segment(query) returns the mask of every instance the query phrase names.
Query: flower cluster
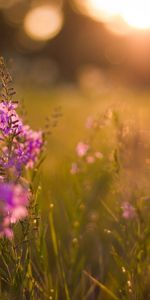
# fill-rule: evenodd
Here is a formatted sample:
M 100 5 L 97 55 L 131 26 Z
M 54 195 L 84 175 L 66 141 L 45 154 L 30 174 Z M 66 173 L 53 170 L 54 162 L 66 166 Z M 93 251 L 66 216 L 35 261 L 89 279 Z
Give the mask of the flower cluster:
M 92 164 L 97 160 L 95 159 L 99 159 L 103 158 L 103 154 L 99 151 L 92 151 L 92 150 L 89 143 L 81 141 L 77 144 L 76 148 L 76 152 L 78 157 L 78 161 L 78 162 L 76 162 L 72 163 L 70 173 L 73 174 L 79 173 L 81 170 L 81 160 L 79 162 L 79 159 L 81 159 L 83 158 L 86 163 L 88 164 Z
M 103 154 L 99 151 L 96 150 L 94 151 L 91 146 L 91 142 L 89 141 L 87 142 L 81 141 L 77 143 L 76 149 L 76 153 L 78 157 L 77 162 L 73 162 L 71 166 L 70 173 L 73 174 L 79 173 L 81 170 L 82 169 L 81 164 L 82 161 L 86 162 L 87 164 L 91 164 L 95 163 L 97 159 L 101 159 L 103 158 Z M 113 114 L 112 110 L 110 109 L 108 109 L 105 113 L 105 114 L 99 117 L 99 116 L 96 118 L 91 117 L 93 116 L 89 116 L 86 121 L 85 127 L 89 130 L 89 129 L 93 131 L 93 132 L 95 135 L 98 131 L 99 130 L 108 125 L 109 125 L 111 120 L 112 120 Z
M 2 101 L 0 104 L 0 138 L 2 139 L 15 135 L 15 136 L 19 134 L 22 129 L 23 124 L 18 115 L 16 111 L 17 105 L 17 103 L 13 103 L 12 101 L 6 102 L 8 101 Z
M 1 169 L 10 170 L 10 168 L 14 170 L 15 175 L 21 175 L 22 170 L 25 166 L 25 168 L 32 168 L 37 160 L 39 154 L 42 148 L 43 142 L 43 138 L 41 130 L 38 132 L 32 131 L 28 125 L 24 125 L 21 119 L 16 112 L 17 104 L 13 104 L 12 102 L 0 102 L 0 140 L 1 146 L 0 165 Z
M 2 92 L 2 98 L 0 102 L 0 236 L 6 236 L 11 239 L 13 236 L 12 224 L 26 217 L 28 213 L 27 209 L 30 192 L 27 184 L 26 188 L 22 183 L 22 179 L 25 175 L 24 169 L 33 168 L 38 160 L 43 144 L 43 135 L 42 131 L 33 131 L 29 126 L 24 124 L 17 112 L 18 103 L 12 99 L 12 94 L 15 94 L 9 86 L 8 78 L 10 78 L 5 67 L 2 62 L 1 68 L 2 68 L 1 74 Z
M 91 116 L 88 117 L 86 121 L 85 127 L 88 129 L 101 129 L 106 126 L 109 125 L 112 120 L 113 116 L 113 113 L 111 108 L 110 108 L 104 113 L 105 114 L 99 117 L 95 118 L 94 118 Z

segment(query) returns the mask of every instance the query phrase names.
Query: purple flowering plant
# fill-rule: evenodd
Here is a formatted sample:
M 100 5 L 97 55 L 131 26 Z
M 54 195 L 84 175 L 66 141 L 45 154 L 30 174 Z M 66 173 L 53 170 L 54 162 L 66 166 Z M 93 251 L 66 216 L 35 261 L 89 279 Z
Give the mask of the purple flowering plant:
M 44 130 L 35 131 L 25 122 L 23 116 L 18 113 L 20 105 L 16 99 L 15 92 L 12 86 L 12 78 L 5 65 L 3 58 L 0 58 L 0 254 L 1 258 L 0 263 L 0 298 L 5 299 L 21 300 L 32 299 L 50 299 L 52 292 L 53 294 L 52 284 L 48 267 L 49 251 L 46 235 L 49 235 L 49 228 L 47 228 L 47 224 L 53 225 L 53 205 L 50 205 L 50 210 L 45 218 L 40 208 L 41 186 L 41 173 L 39 169 L 45 157 L 45 148 L 47 139 L 47 135 L 51 133 L 53 128 L 57 125 L 58 119 L 61 115 L 61 108 L 56 106 L 50 118 L 47 118 Z M 51 236 L 55 239 L 54 227 Z M 50 220 L 48 219 L 50 212 Z M 46 275 L 48 271 L 49 275 Z
M 85 138 L 79 140 L 74 147 L 74 156 L 70 165 L 70 172 L 75 192 L 75 201 L 78 201 L 77 209 L 78 221 L 73 232 L 75 236 L 78 236 L 78 241 L 93 261 L 93 265 L 89 263 L 84 269 L 88 268 L 84 273 L 86 278 L 90 280 L 93 285 L 99 287 L 99 293 L 92 291 L 93 299 L 128 299 L 132 300 L 137 299 L 143 300 L 149 298 L 149 280 L 145 274 L 150 275 L 149 265 L 150 243 L 149 232 L 150 234 L 150 216 L 149 211 L 150 207 L 149 196 L 150 167 L 149 160 L 150 146 L 149 131 L 139 127 L 134 120 L 124 120 L 122 114 L 126 111 L 110 111 L 99 118 L 90 117 L 87 121 L 86 126 L 88 133 Z M 100 258 L 99 268 L 102 272 L 93 267 L 95 260 L 97 264 Z M 91 246 L 89 252 L 84 244 L 84 242 Z M 80 237 L 79 233 L 81 234 L 84 241 L 80 241 Z M 78 190 L 76 187 L 78 182 Z
M 13 225 L 27 217 L 28 213 L 28 209 L 32 195 L 29 182 L 25 179 L 25 171 L 28 169 L 33 169 L 38 161 L 44 142 L 44 136 L 42 131 L 33 131 L 30 126 L 25 124 L 22 118 L 17 114 L 18 102 L 14 100 L 15 92 L 12 86 L 12 80 L 10 75 L 5 66 L 3 59 L 1 57 L 0 64 L 1 94 L 0 105 L 0 237 L 5 236 L 10 239 L 13 238 Z

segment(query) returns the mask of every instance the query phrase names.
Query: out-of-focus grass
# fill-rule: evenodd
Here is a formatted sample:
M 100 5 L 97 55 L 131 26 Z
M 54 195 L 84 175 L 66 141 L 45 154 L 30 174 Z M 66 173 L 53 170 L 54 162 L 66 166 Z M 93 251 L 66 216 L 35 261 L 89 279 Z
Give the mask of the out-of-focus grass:
M 97 137 L 97 147 L 104 149 L 104 158 L 91 165 L 85 164 L 85 172 L 72 176 L 70 172 L 71 163 L 75 158 L 75 148 L 77 143 L 87 137 L 88 131 L 85 127 L 86 117 L 103 113 L 109 108 L 119 111 L 118 118 L 129 121 L 135 120 L 137 128 L 149 128 L 150 124 L 149 119 L 150 104 L 148 91 L 139 91 L 123 89 L 113 89 L 103 93 L 96 93 L 92 91 L 82 91 L 72 86 L 45 90 L 31 89 L 20 90 L 19 94 L 24 96 L 24 101 L 28 116 L 28 120 L 32 127 L 37 129 L 43 127 L 46 117 L 50 115 L 55 107 L 61 106 L 63 115 L 48 142 L 47 157 L 43 166 L 41 194 L 38 199 L 44 208 L 40 213 L 39 225 L 41 233 L 39 242 L 38 238 L 31 242 L 31 246 L 33 257 L 30 262 L 35 264 L 40 276 L 35 276 L 37 280 L 44 281 L 44 286 L 47 296 L 42 295 L 40 300 L 50 299 L 59 300 L 102 300 L 119 299 L 124 300 L 128 299 L 133 300 L 137 299 L 141 300 L 148 299 L 149 283 L 145 282 L 145 289 L 143 293 L 140 283 L 149 278 L 148 274 L 149 253 L 144 252 L 145 258 L 141 255 L 143 248 L 143 240 L 142 235 L 145 229 L 143 220 L 139 219 L 140 223 L 124 221 L 122 217 L 120 197 L 124 196 L 118 190 L 119 183 L 125 183 L 125 190 L 133 193 L 133 197 L 140 197 L 132 187 L 130 179 L 124 178 L 125 173 L 118 175 L 117 160 L 112 162 L 109 158 L 109 153 L 113 150 L 119 149 L 119 140 L 113 148 L 113 140 L 114 124 L 104 128 Z M 137 150 L 133 143 L 128 143 L 125 153 L 131 164 L 130 150 L 133 150 L 133 158 Z M 137 293 L 141 293 L 144 297 L 136 297 Z M 132 138 L 136 142 L 136 131 Z M 149 215 L 146 221 L 149 225 Z M 148 234 L 150 229 L 147 224 Z M 120 129 L 118 121 L 118 133 Z M 126 146 L 122 141 L 122 147 Z M 36 251 L 36 247 L 41 250 Z
M 23 100 L 27 113 L 27 120 L 32 126 L 32 127 L 37 129 L 43 127 L 45 123 L 45 119 L 51 115 L 55 107 L 61 106 L 63 116 L 60 119 L 57 128 L 53 130 L 53 134 L 49 137 L 47 157 L 45 164 L 45 172 L 49 174 L 54 173 L 61 163 L 72 155 L 74 147 L 78 140 L 83 139 L 85 131 L 85 123 L 88 116 L 95 116 L 98 114 L 105 112 L 106 109 L 110 107 L 116 110 L 118 110 L 122 118 L 131 119 L 135 118 L 138 126 L 143 126 L 148 127 L 150 123 L 149 117 L 150 105 L 150 91 L 123 89 L 125 88 L 111 89 L 104 93 L 94 93 L 94 91 L 86 91 L 80 90 L 73 85 L 67 86 L 58 87 L 44 90 L 45 89 L 27 88 L 24 90 L 20 89 L 19 94 L 23 96 Z

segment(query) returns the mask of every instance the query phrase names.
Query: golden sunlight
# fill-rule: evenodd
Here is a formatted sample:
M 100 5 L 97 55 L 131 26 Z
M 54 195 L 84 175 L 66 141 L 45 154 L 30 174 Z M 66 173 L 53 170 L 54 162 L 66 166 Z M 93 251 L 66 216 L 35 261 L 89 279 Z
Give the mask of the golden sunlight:
M 109 0 L 75 0 L 77 7 L 81 12 L 86 14 L 90 16 L 96 20 L 106 22 L 110 20 L 110 18 L 114 16 L 114 15 L 118 15 L 120 12 L 120 8 L 119 10 L 120 5 L 120 1 L 118 0 L 113 0 L 115 1 Z
M 89 16 L 98 21 L 113 23 L 118 17 L 121 23 L 121 21 L 127 23 L 125 24 L 131 27 L 131 28 L 144 29 L 150 29 L 150 0 L 96 0 L 74 0 L 76 6 L 79 11 Z
M 44 5 L 33 8 L 29 11 L 26 16 L 24 20 L 24 29 L 27 35 L 31 38 L 35 40 L 38 40 L 45 41 L 52 38 L 58 34 L 62 27 L 63 23 L 63 16 L 61 11 L 58 7 L 50 5 Z
M 140 29 L 150 29 L 150 1 L 148 0 L 131 0 L 133 1 L 128 0 L 126 5 L 124 5 L 124 8 L 122 12 L 122 15 L 125 21 L 132 27 L 134 27 Z

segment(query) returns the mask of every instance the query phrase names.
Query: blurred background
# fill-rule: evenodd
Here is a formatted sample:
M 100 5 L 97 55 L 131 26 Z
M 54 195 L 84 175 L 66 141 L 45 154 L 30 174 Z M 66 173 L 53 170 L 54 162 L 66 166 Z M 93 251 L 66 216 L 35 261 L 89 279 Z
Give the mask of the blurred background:
M 122 84 L 136 86 L 149 86 L 150 80 L 150 5 L 149 0 L 120 0 L 18 0 L 0 0 L 0 53 L 7 59 L 11 59 L 15 62 L 13 66 L 18 82 L 25 84 L 31 82 L 43 87 L 53 85 L 61 82 L 72 82 L 82 86 L 100 86 L 107 88 L 111 86 Z
M 28 112 L 28 121 L 34 127 L 42 127 L 45 121 L 45 116 L 49 117 L 56 106 L 62 106 L 63 120 L 57 130 L 59 132 L 51 138 L 48 158 L 52 164 L 61 161 L 74 150 L 75 145 L 82 137 L 85 121 L 88 116 L 103 111 L 111 105 L 124 111 L 124 106 L 129 106 L 134 114 L 140 115 L 140 122 L 149 123 L 150 53 L 150 0 L 30 0 L 0 0 L 0 54 L 4 57 L 13 76 L 19 97 L 25 102 L 25 106 Z M 49 172 L 49 164 L 45 164 L 47 168 Z

